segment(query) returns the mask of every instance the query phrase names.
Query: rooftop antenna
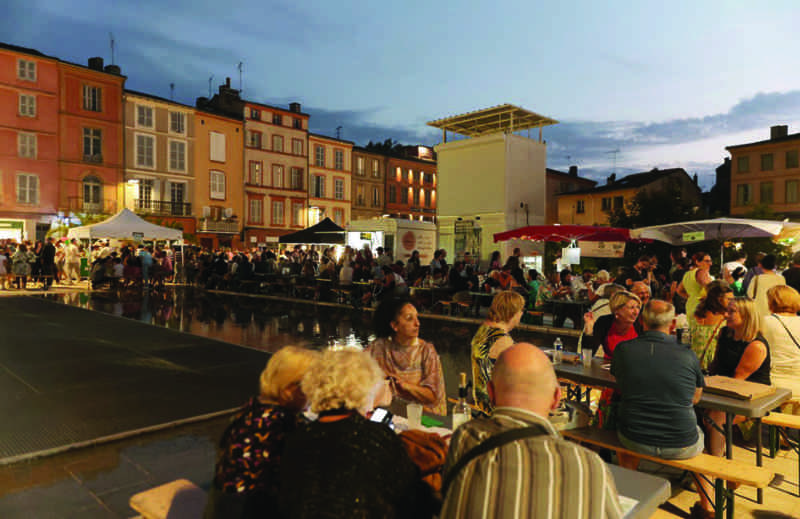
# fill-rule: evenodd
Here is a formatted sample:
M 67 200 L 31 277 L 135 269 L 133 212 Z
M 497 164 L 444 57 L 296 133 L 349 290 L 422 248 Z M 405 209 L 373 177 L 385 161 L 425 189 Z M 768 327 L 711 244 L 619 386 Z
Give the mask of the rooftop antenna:
M 172 82 L 170 84 L 170 99 L 174 101 L 174 92 L 175 84 L 176 83 Z
M 341 125 L 336 127 L 336 138 L 339 139 L 340 139 L 342 127 Z
M 621 149 L 617 148 L 616 149 L 609 151 L 606 152 L 606 154 L 613 154 L 613 169 L 612 173 L 615 174 L 616 172 L 617 158 L 617 154 L 621 151 L 619 150 Z
M 209 85 L 209 98 L 213 97 L 212 96 L 212 84 L 214 76 L 213 74 L 209 77 L 208 81 Z
M 237 66 L 237 68 L 239 72 L 239 86 L 240 94 L 241 94 L 243 90 L 242 83 L 242 77 L 243 63 L 244 62 L 240 61 Z
M 113 33 L 109 32 L 110 41 L 111 57 L 111 64 L 114 65 L 115 63 L 115 42 L 114 38 Z

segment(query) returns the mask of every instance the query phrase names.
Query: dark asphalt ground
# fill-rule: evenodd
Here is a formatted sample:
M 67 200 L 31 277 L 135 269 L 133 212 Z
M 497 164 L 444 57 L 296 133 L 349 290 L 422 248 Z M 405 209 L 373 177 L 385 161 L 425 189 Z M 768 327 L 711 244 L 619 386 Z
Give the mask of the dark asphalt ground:
M 30 297 L 0 297 L 0 417 L 0 464 L 22 460 L 111 436 L 170 423 L 237 407 L 256 392 L 258 376 L 269 356 L 265 353 L 137 322 Z

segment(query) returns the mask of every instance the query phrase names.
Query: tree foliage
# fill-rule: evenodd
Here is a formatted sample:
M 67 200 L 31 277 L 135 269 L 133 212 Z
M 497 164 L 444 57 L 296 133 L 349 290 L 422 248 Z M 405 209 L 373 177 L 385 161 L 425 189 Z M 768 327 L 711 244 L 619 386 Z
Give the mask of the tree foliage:
M 387 137 L 383 142 L 377 142 L 369 141 L 365 148 L 365 149 L 387 155 L 403 155 L 403 145 L 397 141 Z
M 635 228 L 666 224 L 694 219 L 698 214 L 699 208 L 694 201 L 683 199 L 679 182 L 669 182 L 661 190 L 640 190 L 625 206 L 609 211 L 609 222 L 613 227 Z

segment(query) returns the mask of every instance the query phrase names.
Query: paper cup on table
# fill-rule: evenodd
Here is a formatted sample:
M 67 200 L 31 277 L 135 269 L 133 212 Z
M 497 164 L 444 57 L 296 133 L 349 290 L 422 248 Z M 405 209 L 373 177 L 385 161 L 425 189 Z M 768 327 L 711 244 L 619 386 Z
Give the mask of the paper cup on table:
M 422 404 L 416 403 L 408 403 L 407 406 L 407 415 L 408 425 L 410 429 L 417 429 L 421 428 L 421 420 L 423 408 Z
M 588 351 L 582 351 L 581 356 L 581 360 L 583 367 L 587 368 L 591 366 L 592 359 L 592 355 L 590 350 Z

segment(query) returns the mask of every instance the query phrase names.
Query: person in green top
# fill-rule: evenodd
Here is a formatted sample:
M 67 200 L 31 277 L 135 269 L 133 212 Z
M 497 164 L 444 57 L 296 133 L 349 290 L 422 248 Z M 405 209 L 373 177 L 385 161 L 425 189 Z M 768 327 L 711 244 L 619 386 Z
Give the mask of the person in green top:
M 702 370 L 707 371 L 710 364 L 716 352 L 719 333 L 726 323 L 725 318 L 728 306 L 734 298 L 734 292 L 724 280 L 716 280 L 707 285 L 707 295 L 700 300 L 694 315 L 694 320 L 690 320 L 691 347 L 700 362 Z
M 536 301 L 540 286 L 542 285 L 542 281 L 540 279 L 540 275 L 537 270 L 531 268 L 528 272 L 528 289 L 529 295 L 527 303 L 527 309 L 534 309 L 536 305 Z

